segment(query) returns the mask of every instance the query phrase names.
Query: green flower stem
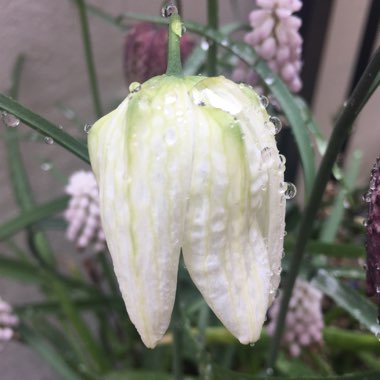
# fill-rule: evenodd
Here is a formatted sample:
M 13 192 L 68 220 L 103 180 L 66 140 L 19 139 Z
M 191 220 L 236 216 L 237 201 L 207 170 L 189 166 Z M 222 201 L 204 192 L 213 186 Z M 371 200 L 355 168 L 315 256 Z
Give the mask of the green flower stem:
M 180 16 L 176 12 L 170 16 L 170 19 L 168 33 L 168 64 L 166 74 L 174 76 L 182 76 L 182 68 L 180 52 L 180 38 L 182 34 L 182 24 Z
M 93 102 L 94 110 L 98 119 L 103 115 L 99 92 L 98 88 L 98 84 L 94 61 L 89 29 L 88 22 L 86 6 L 84 0 L 75 0 L 76 4 L 78 8 L 81 28 L 81 31 L 84 49 L 87 68 L 88 77 L 90 85 Z
M 219 26 L 219 7 L 218 0 L 208 0 L 208 27 L 214 30 L 218 30 Z M 217 73 L 217 57 L 218 45 L 214 41 L 210 43 L 208 51 L 207 67 L 207 71 L 209 76 L 215 76 Z
M 291 260 L 290 268 L 286 278 L 282 300 L 275 333 L 271 346 L 268 363 L 268 368 L 273 368 L 276 362 L 285 325 L 285 321 L 288 307 L 295 281 L 302 263 L 306 245 L 311 234 L 314 221 L 327 183 L 331 175 L 331 171 L 343 144 L 350 132 L 354 121 L 362 109 L 365 103 L 362 100 L 380 70 L 380 47 L 375 53 L 373 59 L 369 64 L 345 106 L 342 110 L 336 122 L 325 154 L 323 158 L 313 186 L 310 198 L 300 223 L 300 228 L 294 251 Z
M 0 110 L 4 110 L 14 115 L 27 125 L 42 134 L 51 137 L 55 142 L 87 163 L 89 163 L 89 158 L 87 148 L 87 146 L 60 129 L 55 125 L 41 116 L 33 112 L 16 101 L 0 93 Z
M 325 327 L 323 331 L 323 337 L 326 344 L 329 348 L 344 352 L 352 351 L 356 352 L 360 350 L 369 351 L 376 353 L 380 353 L 380 345 L 378 339 L 373 334 L 347 330 L 334 327 Z M 223 327 L 208 327 L 205 331 L 205 339 L 207 344 L 238 345 L 241 343 L 234 337 Z M 264 330 L 257 344 L 267 345 L 269 343 L 270 337 Z M 167 333 L 159 344 L 160 345 L 167 345 L 173 342 L 173 334 Z M 196 328 L 191 329 L 191 333 L 194 337 L 199 336 L 200 331 Z

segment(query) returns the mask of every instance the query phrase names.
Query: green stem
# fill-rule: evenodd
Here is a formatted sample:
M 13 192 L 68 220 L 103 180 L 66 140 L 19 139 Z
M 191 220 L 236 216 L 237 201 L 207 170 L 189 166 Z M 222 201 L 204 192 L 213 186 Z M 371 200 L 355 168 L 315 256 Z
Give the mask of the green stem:
M 180 53 L 180 38 L 182 34 L 182 24 L 180 16 L 176 13 L 174 13 L 170 16 L 170 20 L 168 32 L 169 37 L 168 40 L 168 64 L 166 74 L 174 76 L 182 76 L 182 67 Z
M 85 57 L 87 68 L 88 77 L 90 85 L 94 108 L 97 118 L 99 118 L 103 115 L 99 92 L 98 88 L 98 84 L 95 67 L 93 54 L 90 35 L 88 23 L 87 13 L 86 6 L 84 0 L 76 0 L 77 7 L 78 7 L 81 29 L 82 38 L 83 42 Z
M 380 69 L 380 47 L 375 53 L 373 58 L 367 67 L 356 87 L 350 97 L 346 105 L 341 112 L 337 120 L 334 128 L 325 154 L 323 158 L 313 186 L 310 198 L 300 223 L 300 228 L 298 237 L 292 257 L 289 271 L 286 277 L 283 295 L 278 318 L 276 329 L 269 354 L 268 367 L 271 368 L 275 365 L 285 325 L 285 321 L 288 307 L 295 281 L 302 263 L 306 245 L 312 231 L 313 225 L 326 185 L 330 177 L 331 171 L 342 146 L 350 132 L 354 121 L 360 112 L 364 105 L 362 100 Z
M 219 24 L 218 14 L 219 12 L 219 7 L 218 0 L 208 0 L 208 27 L 214 30 L 218 30 Z M 207 70 L 209 76 L 215 76 L 217 69 L 217 54 L 218 46 L 215 41 L 211 42 L 210 43 L 208 51 Z

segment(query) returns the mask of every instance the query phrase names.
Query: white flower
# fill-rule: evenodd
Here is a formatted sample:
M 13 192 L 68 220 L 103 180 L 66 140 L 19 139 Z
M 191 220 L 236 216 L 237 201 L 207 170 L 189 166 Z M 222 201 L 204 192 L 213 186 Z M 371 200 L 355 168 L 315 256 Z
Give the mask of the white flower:
M 279 283 L 283 245 L 285 202 L 282 190 L 284 166 L 277 151 L 272 124 L 257 94 L 246 86 L 236 84 L 222 77 L 214 78 L 161 76 L 153 78 L 133 91 L 118 108 L 98 121 L 89 132 L 89 149 L 91 161 L 100 189 L 100 208 L 103 226 L 122 294 L 130 317 L 147 347 L 154 347 L 166 331 L 169 324 L 175 297 L 179 256 L 182 247 L 185 264 L 194 282 L 213 311 L 232 334 L 245 344 L 256 341 L 259 337 L 265 317 Z

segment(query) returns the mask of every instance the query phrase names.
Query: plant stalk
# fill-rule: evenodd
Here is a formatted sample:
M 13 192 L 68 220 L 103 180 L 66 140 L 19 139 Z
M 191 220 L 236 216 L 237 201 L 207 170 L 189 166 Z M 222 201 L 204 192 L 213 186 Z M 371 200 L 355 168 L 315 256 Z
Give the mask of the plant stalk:
M 307 242 L 311 234 L 314 221 L 327 183 L 330 177 L 331 171 L 343 144 L 347 138 L 351 130 L 353 123 L 365 104 L 362 99 L 366 96 L 367 92 L 376 76 L 380 71 L 380 48 L 377 50 L 347 102 L 343 108 L 336 122 L 325 154 L 323 158 L 315 180 L 309 200 L 302 218 L 300 222 L 300 228 L 294 251 L 291 260 L 290 268 L 285 280 L 284 290 L 275 332 L 270 349 L 268 363 L 268 368 L 273 368 L 276 362 L 285 325 L 285 321 L 288 307 L 295 281 L 301 266 Z
M 98 119 L 103 115 L 99 92 L 94 60 L 90 35 L 87 14 L 86 6 L 84 0 L 76 0 L 76 4 L 78 8 L 84 50 L 86 63 L 89 82 L 91 90 L 92 97 L 94 110 Z
M 168 62 L 166 74 L 174 76 L 182 76 L 182 68 L 180 52 L 180 38 L 182 34 L 182 24 L 181 19 L 178 13 L 173 13 L 170 17 L 169 27 L 168 32 Z
M 218 0 L 208 0 L 208 27 L 211 29 L 218 30 L 219 26 L 219 7 Z M 218 47 L 217 43 L 214 41 L 209 44 L 207 64 L 207 71 L 209 76 L 215 76 L 217 73 L 217 57 Z

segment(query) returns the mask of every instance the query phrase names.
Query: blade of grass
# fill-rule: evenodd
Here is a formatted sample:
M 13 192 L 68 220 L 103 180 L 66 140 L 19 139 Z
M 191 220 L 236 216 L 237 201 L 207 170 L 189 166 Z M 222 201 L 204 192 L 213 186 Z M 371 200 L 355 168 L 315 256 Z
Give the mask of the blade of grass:
M 78 10 L 81 29 L 81 33 L 82 37 L 86 64 L 88 77 L 90 85 L 93 103 L 94 111 L 98 119 L 103 115 L 99 92 L 98 88 L 98 84 L 93 54 L 91 40 L 85 3 L 83 0 L 75 0 Z
M 79 375 L 62 359 L 60 354 L 56 350 L 53 345 L 50 344 L 38 334 L 37 334 L 30 328 L 25 324 L 21 324 L 18 329 L 19 332 L 22 338 L 27 344 L 35 349 L 52 367 L 55 370 L 65 379 L 70 380 L 83 380 L 83 378 Z
M 335 199 L 329 218 L 324 222 L 321 230 L 320 237 L 320 241 L 329 243 L 333 242 L 335 238 L 338 231 L 339 226 L 344 216 L 345 206 L 344 207 L 345 199 L 350 192 L 354 190 L 354 185 L 359 173 L 362 156 L 362 153 L 359 151 L 355 151 L 352 156 L 351 160 L 344 175 L 345 180 L 345 184 L 344 188 L 340 189 L 339 193 Z
M 68 201 L 68 196 L 63 196 L 49 202 L 39 205 L 33 206 L 26 211 L 22 213 L 16 217 L 0 225 L 0 241 L 7 239 L 13 235 L 37 222 L 49 217 L 52 215 L 65 209 Z
M 333 166 L 340 151 L 340 149 L 350 132 L 354 121 L 364 106 L 365 105 L 362 100 L 373 80 L 380 71 L 380 49 L 378 49 L 375 54 L 339 116 L 336 121 L 326 152 L 323 158 L 308 202 L 304 213 L 300 222 L 300 228 L 298 237 L 292 257 L 289 271 L 286 276 L 283 297 L 281 303 L 276 329 L 272 343 L 269 356 L 268 363 L 269 368 L 273 368 L 275 364 L 281 341 L 285 325 L 285 320 L 289 303 L 296 278 L 301 267 L 306 246 L 311 234 L 315 218 L 327 183 L 330 177 Z
M 45 119 L 41 116 L 33 112 L 16 101 L 0 93 L 0 109 L 1 109 L 13 115 L 18 118 L 27 125 L 42 134 L 50 137 L 58 144 L 84 161 L 84 162 L 89 163 L 89 158 L 87 148 L 87 146 L 74 138 L 49 121 Z

